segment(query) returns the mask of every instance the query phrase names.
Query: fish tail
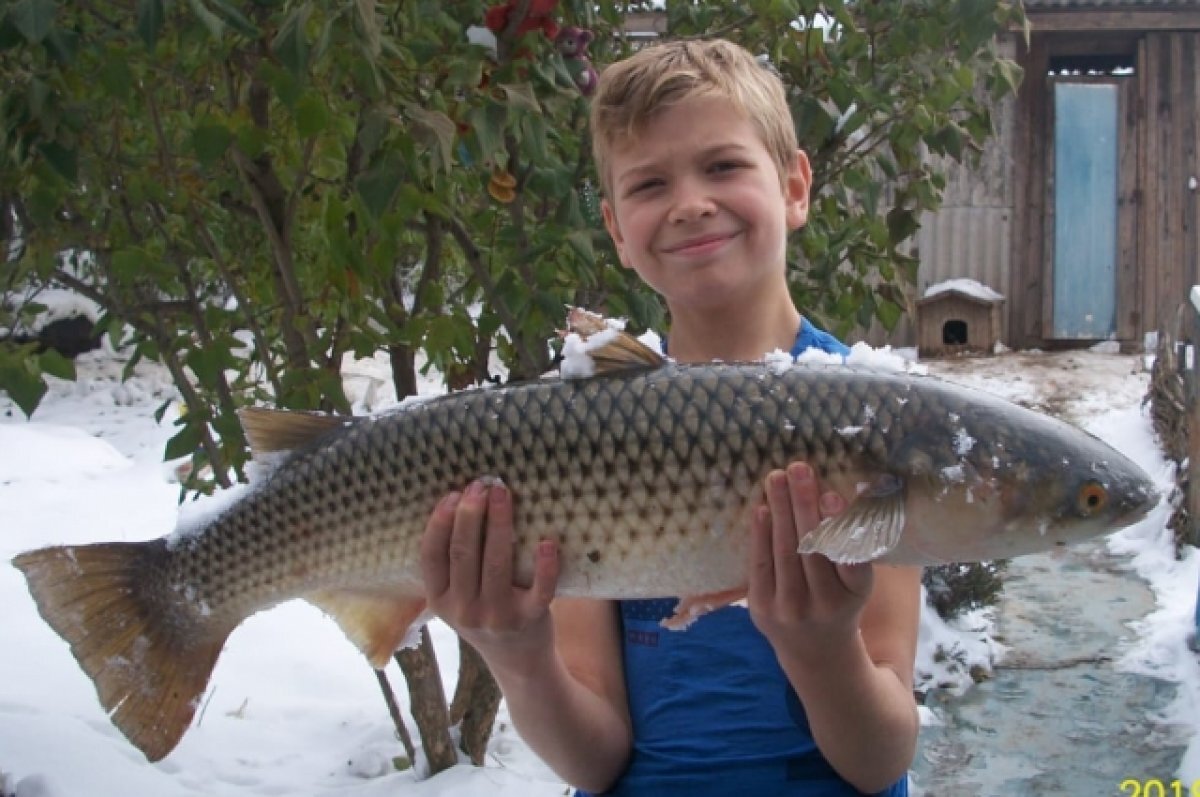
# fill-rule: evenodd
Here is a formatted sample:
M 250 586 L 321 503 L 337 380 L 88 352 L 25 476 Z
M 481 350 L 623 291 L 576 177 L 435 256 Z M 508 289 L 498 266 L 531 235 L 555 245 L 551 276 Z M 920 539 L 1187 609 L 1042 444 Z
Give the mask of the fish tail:
M 115 543 L 45 548 L 17 555 L 12 562 L 25 576 L 31 593 L 44 620 L 70 644 L 71 652 L 95 685 L 101 703 L 118 729 L 153 762 L 162 758 L 175 747 L 190 723 L 225 640 L 233 628 L 220 628 L 168 586 L 164 574 L 170 555 L 163 540 L 135 543 Z

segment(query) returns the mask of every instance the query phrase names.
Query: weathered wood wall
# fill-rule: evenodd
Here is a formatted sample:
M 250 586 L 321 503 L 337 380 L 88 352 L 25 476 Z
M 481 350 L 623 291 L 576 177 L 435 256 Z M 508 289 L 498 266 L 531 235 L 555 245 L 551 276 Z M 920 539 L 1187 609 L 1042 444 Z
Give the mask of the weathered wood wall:
M 1198 279 L 1197 258 L 1200 253 L 1200 219 L 1197 202 L 1200 178 L 1197 161 L 1198 136 L 1197 119 L 1200 109 L 1197 51 L 1200 32 L 1158 32 L 1146 34 L 1138 50 L 1138 88 L 1142 98 L 1138 106 L 1140 200 L 1137 215 L 1138 232 L 1136 248 L 1141 295 L 1141 331 L 1156 330 L 1173 323 L 1176 311 Z
M 1194 180 L 1200 180 L 1197 165 L 1200 70 L 1196 55 L 1200 34 L 1194 31 L 1150 31 L 1137 37 L 1135 77 L 1115 80 L 1120 87 L 1120 120 L 1117 293 L 1117 338 L 1137 346 L 1145 334 L 1170 321 L 1188 286 L 1197 281 L 1200 228 Z M 1067 34 L 1037 35 L 1018 55 L 1027 75 L 1018 99 L 1014 152 L 1016 202 L 1012 240 L 1013 264 L 1009 295 L 1009 340 L 1016 347 L 1047 344 L 1053 269 L 1052 165 L 1053 130 L 1051 84 L 1047 77 L 1051 54 L 1088 47 Z

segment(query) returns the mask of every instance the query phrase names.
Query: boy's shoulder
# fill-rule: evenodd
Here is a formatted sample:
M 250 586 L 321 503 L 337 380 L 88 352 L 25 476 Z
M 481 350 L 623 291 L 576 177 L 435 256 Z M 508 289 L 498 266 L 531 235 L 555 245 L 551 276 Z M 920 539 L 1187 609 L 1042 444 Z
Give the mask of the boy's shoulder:
M 800 330 L 791 354 L 794 358 L 809 349 L 815 349 L 833 354 L 848 355 L 851 351 L 840 339 L 811 323 L 807 317 L 802 316 Z

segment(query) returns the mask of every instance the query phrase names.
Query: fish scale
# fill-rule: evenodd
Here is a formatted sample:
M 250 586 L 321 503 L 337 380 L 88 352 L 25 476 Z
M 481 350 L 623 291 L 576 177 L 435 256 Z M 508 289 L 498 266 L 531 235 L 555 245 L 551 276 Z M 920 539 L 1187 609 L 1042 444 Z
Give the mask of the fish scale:
M 418 548 L 425 524 L 438 499 L 482 476 L 501 479 L 514 498 L 514 581 L 529 585 L 538 541 L 557 541 L 560 565 L 558 594 L 611 599 L 681 597 L 681 618 L 745 585 L 749 514 L 760 501 L 766 473 L 804 459 L 849 506 L 801 538 L 800 549 L 848 562 L 872 560 L 908 564 L 994 559 L 1039 550 L 1106 532 L 1142 517 L 1157 497 L 1138 467 L 1100 441 L 1066 424 L 989 396 L 925 377 L 836 366 L 747 364 L 675 365 L 643 352 L 632 367 L 578 380 L 553 379 L 453 394 L 371 418 L 348 419 L 251 409 L 241 417 L 257 454 L 290 452 L 239 500 L 200 527 L 148 542 L 46 548 L 16 557 L 43 616 L 69 643 L 118 727 L 152 760 L 169 753 L 187 727 L 226 637 L 245 617 L 290 598 L 306 598 L 330 614 L 377 667 L 384 664 L 424 609 Z M 633 344 L 619 337 L 607 361 L 619 362 Z

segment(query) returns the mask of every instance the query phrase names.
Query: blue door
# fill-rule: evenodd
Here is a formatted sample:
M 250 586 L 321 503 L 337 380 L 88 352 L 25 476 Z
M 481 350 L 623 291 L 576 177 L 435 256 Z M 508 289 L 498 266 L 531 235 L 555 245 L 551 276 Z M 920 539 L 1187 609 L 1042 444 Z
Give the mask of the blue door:
M 1115 336 L 1116 311 L 1118 108 L 1118 87 L 1112 83 L 1058 83 L 1054 85 L 1054 188 L 1053 337 L 1061 339 L 1106 339 Z

